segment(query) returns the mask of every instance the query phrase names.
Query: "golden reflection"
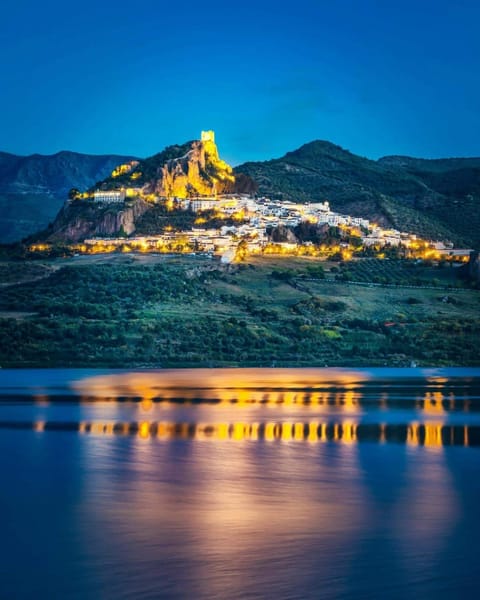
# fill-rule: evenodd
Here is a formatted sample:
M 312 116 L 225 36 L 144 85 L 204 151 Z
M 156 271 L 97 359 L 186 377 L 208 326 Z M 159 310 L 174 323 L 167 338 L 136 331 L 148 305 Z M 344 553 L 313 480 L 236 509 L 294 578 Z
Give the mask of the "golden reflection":
M 232 427 L 233 431 L 231 437 L 235 440 L 241 440 L 246 438 L 247 428 L 247 426 L 243 423 L 234 423 Z
M 427 377 L 427 381 L 434 384 L 439 386 L 447 384 L 450 380 L 448 378 L 436 375 L 431 376 Z
M 319 424 L 317 421 L 313 421 L 308 424 L 308 433 L 307 440 L 310 442 L 314 442 L 318 441 L 318 430 Z
M 334 408 L 341 412 L 352 414 L 360 410 L 362 394 L 359 390 L 308 392 L 277 390 L 262 391 L 246 389 L 186 389 L 170 388 L 161 390 L 161 396 L 143 398 L 138 405 L 139 412 L 144 413 L 152 412 L 157 404 L 161 403 L 182 404 L 203 403 L 221 405 L 233 405 L 238 408 L 247 408 L 251 406 L 258 405 L 275 408 L 281 405 L 286 409 L 301 406 L 309 406 L 326 411 L 330 411 Z M 116 396 L 98 396 L 103 401 L 115 401 L 118 397 L 132 401 L 136 401 L 141 390 L 129 388 Z M 80 402 L 84 404 L 90 404 L 96 400 L 94 396 L 82 396 Z M 154 393 L 150 390 L 149 394 Z
M 281 425 L 281 439 L 284 441 L 291 441 L 292 439 L 292 431 L 293 427 L 291 423 L 283 423 L 283 425 Z
M 298 441 L 302 441 L 304 438 L 304 427 L 303 423 L 295 423 L 294 426 L 294 439 Z
M 443 394 L 439 391 L 435 391 L 433 392 L 427 391 L 420 406 L 427 413 L 436 415 L 445 413 L 445 409 L 443 405 Z
M 113 435 L 114 433 L 114 423 L 108 423 L 105 425 L 104 432 L 107 435 Z
M 273 441 L 275 438 L 275 430 L 276 424 L 274 423 L 268 423 L 265 425 L 264 434 L 264 439 L 267 441 Z
M 152 399 L 156 398 L 160 389 L 162 397 L 168 398 L 177 397 L 180 390 L 186 399 L 215 397 L 220 392 L 220 400 L 229 401 L 234 397 L 241 403 L 246 402 L 259 401 L 266 390 L 277 392 L 276 402 L 291 404 L 303 401 L 299 390 L 321 390 L 327 386 L 346 387 L 350 389 L 371 379 L 371 374 L 365 371 L 337 368 L 322 369 L 306 368 L 277 369 L 273 368 L 260 369 L 252 368 L 226 368 L 224 369 L 168 369 L 152 372 L 136 372 L 94 376 L 72 382 L 72 387 L 77 393 L 96 397 L 114 397 L 125 396 Z
M 168 425 L 164 423 L 159 423 L 157 427 L 157 437 L 161 438 L 168 437 L 170 432 L 169 433 Z
M 254 441 L 258 440 L 258 435 L 259 425 L 258 423 L 254 423 L 250 425 L 250 439 Z
M 353 415 L 367 406 L 362 399 L 374 393 L 365 386 L 365 372 L 358 377 L 356 372 L 345 369 L 210 369 L 184 370 L 180 369 L 145 373 L 139 372 L 94 377 L 72 383 L 84 403 L 91 403 L 98 399 L 114 401 L 119 398 L 131 401 L 139 401 L 138 408 L 140 413 L 153 412 L 159 403 L 190 404 L 204 403 L 245 408 L 258 405 L 275 408 L 281 405 L 286 410 L 294 410 L 300 406 L 309 406 L 323 412 L 340 412 Z M 452 392 L 443 391 L 430 387 L 422 396 L 418 396 L 415 402 L 415 410 L 439 417 L 450 411 L 460 410 L 459 401 Z M 399 402 L 395 395 L 382 392 L 376 396 L 379 408 L 386 411 Z M 469 401 L 464 399 L 463 410 L 469 412 Z
M 380 433 L 379 442 L 383 444 L 384 443 L 386 442 L 386 425 L 384 424 L 380 424 Z
M 220 440 L 224 440 L 228 438 L 228 425 L 224 424 L 221 424 L 217 426 L 217 430 L 218 434 Z
M 409 446 L 438 450 L 445 446 L 463 445 L 467 447 L 480 446 L 480 425 L 446 425 L 442 422 L 410 423 L 406 425 L 364 424 L 349 420 L 332 423 L 313 420 L 305 422 L 276 422 L 272 421 L 251 423 L 243 422 L 220 423 L 157 422 L 147 421 L 127 423 L 119 422 L 80 421 L 76 427 L 77 433 L 98 436 L 129 435 L 145 440 L 156 438 L 165 440 L 176 439 L 232 441 L 300 442 L 319 443 L 332 442 L 351 445 L 364 441 L 383 443 L 404 443 Z M 64 424 L 39 420 L 32 423 L 25 422 L 21 424 L 21 428 L 30 428 L 37 432 L 44 432 L 50 430 L 73 430 L 73 424 Z
M 341 437 L 339 433 L 340 424 L 336 423 L 334 426 L 333 431 L 333 439 L 334 441 L 338 441 L 342 438 Z
M 399 553 L 398 557 L 408 571 L 417 569 L 421 558 L 422 569 L 433 572 L 437 564 L 438 556 L 443 553 L 443 545 L 450 540 L 449 530 L 455 527 L 462 509 L 448 463 L 441 453 L 427 450 L 410 455 L 404 477 L 404 485 L 399 486 L 395 505 L 390 516 L 393 538 L 399 542 Z M 421 424 L 416 431 L 420 442 L 425 435 L 426 443 L 441 444 L 441 439 L 434 427 L 427 431 L 423 431 Z M 448 446 L 456 435 L 452 430 L 443 443 Z M 413 528 L 408 526 L 414 524 Z
M 421 445 L 430 449 L 437 450 L 446 445 L 455 445 L 455 432 L 456 428 L 453 426 L 449 427 L 440 422 L 428 422 L 424 424 L 413 423 L 408 426 L 407 433 L 407 439 L 406 441 L 408 445 L 417 446 Z M 468 427 L 464 429 L 468 431 Z
M 349 412 L 357 410 L 358 406 L 358 402 L 356 394 L 353 390 L 347 390 L 344 395 L 344 397 L 341 402 L 345 411 Z
M 425 433 L 424 442 L 424 446 L 431 449 L 439 449 L 443 446 L 442 437 L 442 423 L 426 423 L 424 426 L 424 435 Z
M 324 441 L 323 442 L 327 441 L 327 430 L 326 432 L 327 425 L 324 423 L 322 423 L 320 427 L 320 432 L 319 437 L 320 441 Z
M 84 402 L 90 403 L 98 399 L 114 401 L 118 398 L 139 402 L 139 412 L 146 413 L 153 411 L 158 403 L 210 403 L 232 405 L 241 408 L 257 405 L 276 408 L 280 405 L 286 409 L 307 406 L 329 412 L 334 410 L 353 415 L 362 410 L 364 393 L 368 396 L 371 392 L 366 385 L 371 376 L 368 372 L 358 372 L 354 370 L 336 368 L 328 369 L 297 368 L 287 369 L 258 369 L 252 368 L 228 369 L 183 369 L 127 373 L 96 376 L 74 382 L 72 386 Z M 438 382 L 435 387 L 431 382 L 428 390 L 415 401 L 415 410 L 439 417 L 449 411 L 459 409 L 454 394 L 443 390 L 442 378 L 429 377 L 432 382 Z M 394 395 L 383 392 L 377 396 L 379 408 L 384 411 L 390 408 L 390 404 L 398 401 Z M 464 410 L 469 411 L 469 402 L 464 400 Z
M 343 422 L 342 425 L 342 433 L 341 440 L 343 443 L 350 444 L 357 442 L 357 424 L 352 422 Z
M 153 407 L 153 403 L 151 399 L 149 398 L 143 398 L 140 404 L 140 406 L 141 410 L 145 412 L 149 412 L 152 408 Z
M 407 445 L 418 446 L 420 445 L 419 434 L 418 430 L 419 426 L 418 423 L 413 423 L 408 426 L 407 431 L 407 437 L 406 441 Z
M 148 439 L 150 436 L 150 424 L 147 422 L 143 422 L 139 424 L 138 434 L 142 439 Z

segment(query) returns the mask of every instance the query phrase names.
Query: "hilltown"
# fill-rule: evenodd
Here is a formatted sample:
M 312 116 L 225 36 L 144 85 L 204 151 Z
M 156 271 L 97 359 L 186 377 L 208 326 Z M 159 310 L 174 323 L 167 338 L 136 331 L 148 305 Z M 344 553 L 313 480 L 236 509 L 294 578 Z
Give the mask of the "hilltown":
M 466 262 L 470 253 L 470 249 L 454 249 L 452 244 L 448 242 L 421 240 L 414 234 L 383 228 L 367 219 L 339 214 L 331 210 L 328 202 L 304 204 L 233 194 L 216 197 L 154 199 L 155 203 L 163 202 L 170 210 L 190 211 L 197 214 L 194 224 L 200 225 L 189 230 L 175 231 L 168 227 L 161 234 L 144 236 L 100 238 L 85 239 L 83 243 L 74 245 L 73 250 L 82 253 L 105 253 L 117 251 L 128 252 L 133 251 L 171 253 L 199 253 L 220 257 L 221 262 L 228 263 L 238 260 L 248 254 L 275 254 L 331 257 L 335 255 L 341 260 L 349 260 L 356 253 L 370 249 L 382 258 L 382 250 L 395 248 L 405 256 L 417 258 Z M 338 239 L 325 244 L 299 243 L 289 232 L 302 223 L 324 227 L 325 231 L 335 227 Z M 131 189 L 96 191 L 90 201 L 95 203 L 120 205 L 139 194 L 141 190 Z M 228 224 L 212 229 L 200 228 L 208 221 L 201 216 L 208 211 L 218 219 L 228 220 Z M 34 244 L 29 247 L 32 252 L 49 250 L 49 244 Z M 282 230 L 287 240 L 281 239 L 271 233 Z

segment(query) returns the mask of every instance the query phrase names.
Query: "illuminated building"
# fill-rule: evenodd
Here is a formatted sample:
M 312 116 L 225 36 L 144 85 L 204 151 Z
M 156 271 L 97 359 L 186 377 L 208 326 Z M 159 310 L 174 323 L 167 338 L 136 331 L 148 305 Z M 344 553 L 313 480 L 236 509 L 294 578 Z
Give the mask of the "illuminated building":
M 121 190 L 99 190 L 94 193 L 94 202 L 109 203 L 117 203 L 124 202 L 125 198 L 125 190 L 123 189 Z
M 207 131 L 202 131 L 201 134 L 201 141 L 204 142 L 210 142 L 215 143 L 215 134 L 213 130 L 209 130 Z

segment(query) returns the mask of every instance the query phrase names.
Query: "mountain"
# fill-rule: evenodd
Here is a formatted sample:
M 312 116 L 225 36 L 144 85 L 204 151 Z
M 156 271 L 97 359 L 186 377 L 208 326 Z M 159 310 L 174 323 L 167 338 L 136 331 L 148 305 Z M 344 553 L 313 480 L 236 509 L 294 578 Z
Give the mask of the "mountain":
M 480 158 L 421 159 L 399 156 L 387 156 L 375 161 L 363 158 L 327 141 L 313 141 L 279 158 L 261 162 L 248 162 L 233 169 L 219 158 L 213 132 L 203 132 L 202 139 L 168 147 L 158 154 L 142 160 L 117 156 L 91 156 L 65 152 L 50 156 L 21 157 L 0 153 L 0 241 L 13 241 L 43 227 L 51 221 L 66 199 L 70 188 L 78 188 L 84 197 L 92 196 L 95 188 L 107 190 L 132 187 L 140 191 L 139 198 L 125 206 L 95 206 L 91 203 L 73 202 L 62 209 L 53 227 L 47 233 L 54 239 L 76 239 L 90 235 L 111 235 L 120 231 L 133 232 L 139 218 L 151 217 L 150 222 L 165 221 L 169 216 L 152 214 L 158 209 L 148 203 L 148 195 L 185 197 L 230 192 L 254 193 L 299 202 L 328 200 L 333 210 L 354 216 L 363 216 L 379 223 L 415 233 L 425 238 L 451 240 L 457 245 L 480 248 Z
M 260 194 L 287 200 L 306 201 L 329 201 L 334 210 L 357 216 L 364 216 L 380 223 L 416 233 L 425 237 L 450 239 L 458 244 L 480 246 L 480 158 L 428 160 L 394 156 L 385 157 L 375 161 L 355 155 L 329 142 L 315 140 L 280 158 L 262 162 L 248 162 L 235 168 L 235 172 L 250 176 L 257 182 Z
M 458 158 L 426 160 L 407 157 L 389 156 L 379 160 L 380 164 L 398 169 L 422 181 L 430 190 L 434 190 L 438 195 L 434 198 L 428 195 L 419 198 L 416 207 L 418 211 L 425 215 L 429 215 L 444 224 L 452 231 L 457 234 L 468 244 L 480 248 L 480 158 Z
M 111 175 L 103 181 L 100 187 L 106 189 L 117 189 L 130 186 L 141 188 L 144 194 L 154 194 L 158 196 L 184 198 L 197 195 L 209 196 L 215 193 L 231 193 L 236 192 L 255 193 L 257 188 L 253 181 L 243 175 L 236 175 L 231 167 L 220 158 L 213 131 L 204 131 L 201 135 L 201 139 L 190 141 L 180 145 L 173 145 L 166 148 L 161 152 L 151 157 L 121 165 Z
M 21 156 L 0 152 L 0 242 L 7 243 L 19 240 L 43 228 L 53 220 L 66 199 L 71 188 L 87 189 L 108 176 L 117 165 L 133 157 L 110 155 L 97 156 L 63 151 L 50 156 L 36 154 L 29 156 Z
M 41 238 L 51 242 L 60 241 L 76 242 L 92 236 L 102 235 L 107 236 L 132 233 L 137 230 L 140 218 L 148 212 L 149 222 L 163 221 L 174 218 L 172 214 L 168 215 L 165 206 L 152 203 L 152 197 L 159 197 L 184 199 L 223 193 L 245 192 L 253 193 L 257 190 L 254 182 L 244 175 L 235 176 L 232 168 L 224 161 L 220 159 L 213 131 L 202 132 L 200 140 L 191 141 L 181 145 L 170 146 L 160 153 L 143 160 L 131 160 L 117 166 L 107 178 L 85 191 L 78 190 L 72 194 L 72 201 L 64 205 L 52 225 L 41 234 Z M 99 202 L 92 202 L 95 192 L 108 191 L 120 190 L 127 195 L 126 202 L 113 203 Z

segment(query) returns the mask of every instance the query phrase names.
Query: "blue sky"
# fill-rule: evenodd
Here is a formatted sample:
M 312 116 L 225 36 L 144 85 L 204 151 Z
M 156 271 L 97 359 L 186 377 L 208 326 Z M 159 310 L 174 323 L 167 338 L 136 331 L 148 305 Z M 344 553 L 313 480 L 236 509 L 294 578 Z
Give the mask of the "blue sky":
M 388 154 L 405 154 L 427 157 L 480 155 L 480 37 L 478 33 L 480 2 L 471 0 L 381 0 L 297 0 L 291 3 L 245 0 L 239 4 L 204 0 L 200 2 L 169 2 L 146 0 L 135 2 L 88 0 L 73 2 L 18 0 L 2 7 L 0 26 L 0 150 L 21 154 L 52 153 L 65 149 L 89 153 L 115 153 L 148 156 L 171 144 L 197 138 L 201 129 L 214 129 L 222 156 L 232 163 L 273 158 L 317 138 L 331 141 L 359 154 L 373 158 Z

